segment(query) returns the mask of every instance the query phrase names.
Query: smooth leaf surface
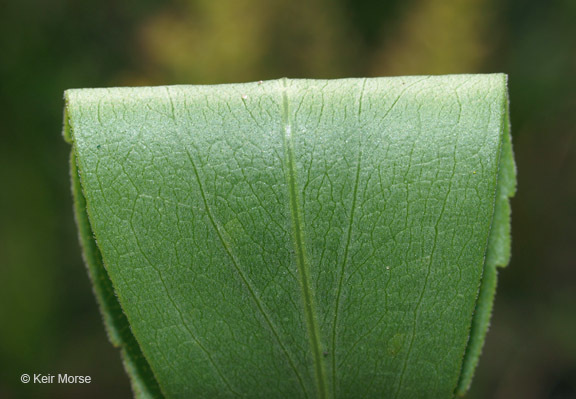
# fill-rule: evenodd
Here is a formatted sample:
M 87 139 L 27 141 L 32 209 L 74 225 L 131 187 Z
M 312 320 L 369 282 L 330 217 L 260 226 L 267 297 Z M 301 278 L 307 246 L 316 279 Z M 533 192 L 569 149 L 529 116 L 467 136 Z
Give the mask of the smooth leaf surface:
M 66 95 L 66 137 L 73 145 L 72 177 L 76 182 L 77 214 L 87 261 L 112 342 L 121 347 L 137 396 L 176 398 L 258 397 L 313 398 L 448 397 L 464 393 L 471 380 L 489 321 L 496 280 L 496 267 L 509 261 L 509 198 L 514 192 L 515 176 L 508 129 L 506 77 L 497 74 L 333 80 L 282 80 L 230 85 L 67 90 Z

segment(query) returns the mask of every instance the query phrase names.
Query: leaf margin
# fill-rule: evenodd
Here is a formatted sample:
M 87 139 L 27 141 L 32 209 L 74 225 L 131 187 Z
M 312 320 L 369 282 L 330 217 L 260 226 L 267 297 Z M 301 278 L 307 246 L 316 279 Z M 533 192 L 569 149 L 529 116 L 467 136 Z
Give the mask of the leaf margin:
M 129 378 L 134 397 L 138 399 L 164 399 L 165 396 L 158 383 L 153 371 L 144 355 L 136 338 L 133 334 L 127 318 L 117 297 L 114 285 L 108 274 L 102 254 L 97 244 L 96 234 L 93 230 L 91 225 L 88 206 L 83 187 L 81 174 L 77 161 L 76 148 L 73 137 L 73 127 L 67 113 L 69 99 L 67 90 L 64 94 L 65 103 L 63 136 L 66 142 L 72 145 L 69 162 L 71 183 L 74 206 L 74 215 L 78 231 L 78 237 L 83 259 L 92 287 L 108 339 L 112 345 L 120 350 L 123 365 Z

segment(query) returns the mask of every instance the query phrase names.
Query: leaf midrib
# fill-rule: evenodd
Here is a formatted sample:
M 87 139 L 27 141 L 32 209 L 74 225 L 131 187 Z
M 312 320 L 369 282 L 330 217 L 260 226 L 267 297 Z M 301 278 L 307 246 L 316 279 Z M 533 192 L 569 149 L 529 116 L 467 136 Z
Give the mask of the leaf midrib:
M 287 92 L 288 86 L 288 81 L 285 77 L 281 82 L 282 104 L 282 119 L 284 134 L 283 138 L 285 151 L 286 175 L 289 194 L 289 205 L 292 224 L 293 243 L 296 260 L 306 322 L 309 342 L 313 357 L 316 385 L 319 398 L 324 399 L 329 398 L 328 385 L 317 318 L 317 313 L 314 302 L 310 276 L 309 266 L 306 254 L 302 226 L 302 216 L 298 199 L 298 192 L 297 188 L 291 120 L 290 115 L 290 105 Z

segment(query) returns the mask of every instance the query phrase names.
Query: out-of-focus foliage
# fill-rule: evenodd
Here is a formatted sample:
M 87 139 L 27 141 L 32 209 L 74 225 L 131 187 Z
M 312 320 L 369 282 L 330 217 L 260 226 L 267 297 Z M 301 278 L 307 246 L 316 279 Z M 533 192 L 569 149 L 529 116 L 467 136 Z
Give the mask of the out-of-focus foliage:
M 67 147 L 60 138 L 63 89 L 74 87 L 231 82 L 275 78 L 280 76 L 319 78 L 444 73 L 507 72 L 510 76 L 512 130 L 519 172 L 519 191 L 513 202 L 513 253 L 510 267 L 502 271 L 493 322 L 470 398 L 576 398 L 576 233 L 576 137 L 576 2 L 569 0 L 405 0 L 291 0 L 216 0 L 142 0 L 83 2 L 68 0 L 4 1 L 0 6 L 0 284 L 0 398 L 57 397 L 126 397 L 131 394 L 117 353 L 107 343 L 79 252 L 72 216 L 67 167 Z M 61 373 L 92 375 L 92 385 L 23 385 L 19 380 L 21 373 Z
M 277 0 L 272 7 L 268 0 L 224 0 L 220 1 L 200 0 L 175 3 L 162 9 L 145 20 L 139 28 L 137 37 L 144 59 L 142 79 L 148 81 L 150 77 L 160 82 L 170 79 L 176 82 L 191 81 L 195 83 L 228 82 L 264 79 L 269 79 L 285 74 L 304 76 L 320 75 L 326 77 L 343 76 L 356 60 L 354 35 L 341 3 L 328 0 L 312 0 L 305 3 L 288 0 Z
M 483 0 L 471 0 L 467 1 L 455 0 L 418 0 L 404 14 L 396 33 L 390 37 L 382 35 L 383 46 L 376 54 L 376 62 L 372 68 L 372 73 L 403 74 L 430 74 L 464 73 L 471 70 L 481 70 L 489 50 L 493 45 L 493 37 L 488 28 L 494 23 L 489 1 Z

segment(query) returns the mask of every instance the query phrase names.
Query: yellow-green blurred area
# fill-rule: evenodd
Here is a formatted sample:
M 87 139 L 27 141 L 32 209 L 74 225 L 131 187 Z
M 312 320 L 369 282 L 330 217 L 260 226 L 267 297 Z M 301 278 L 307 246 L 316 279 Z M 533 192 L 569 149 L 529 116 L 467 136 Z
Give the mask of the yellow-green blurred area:
M 61 138 L 63 89 L 84 87 L 242 82 L 282 77 L 323 78 L 425 74 L 504 72 L 509 74 L 513 139 L 519 172 L 519 191 L 513 202 L 513 253 L 511 266 L 501 271 L 493 322 L 469 398 L 576 398 L 576 0 L 210 0 L 138 1 L 20 0 L 0 3 L 0 398 L 128 398 L 132 394 L 117 350 L 108 344 L 82 260 L 74 226 L 68 174 L 68 147 Z M 91 385 L 21 384 L 21 373 L 91 375 Z

